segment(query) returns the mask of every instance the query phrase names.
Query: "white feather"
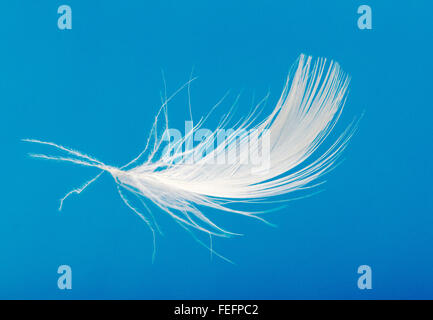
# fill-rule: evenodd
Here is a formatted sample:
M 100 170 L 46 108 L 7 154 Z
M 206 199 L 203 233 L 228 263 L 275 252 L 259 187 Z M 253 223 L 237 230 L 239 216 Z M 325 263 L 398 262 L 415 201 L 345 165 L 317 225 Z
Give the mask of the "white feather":
M 205 232 L 210 235 L 227 236 L 234 234 L 213 223 L 199 208 L 203 206 L 256 218 L 261 219 L 259 212 L 235 210 L 232 204 L 238 202 L 260 202 L 276 196 L 308 188 L 321 176 L 331 168 L 353 134 L 355 125 L 349 126 L 327 150 L 317 155 L 316 151 L 334 127 L 340 115 L 345 101 L 349 80 L 337 63 L 331 62 L 327 64 L 325 58 L 313 63 L 312 58 L 301 55 L 292 80 L 288 78 L 280 98 L 271 114 L 262 121 L 257 123 L 257 108 L 222 142 L 217 140 L 217 131 L 225 125 L 230 117 L 230 111 L 215 131 L 202 142 L 190 150 L 182 150 L 182 145 L 190 137 L 186 136 L 163 150 L 163 136 L 158 137 L 156 128 L 161 110 L 165 113 L 165 127 L 168 128 L 167 103 L 173 96 L 165 100 L 155 119 L 145 150 L 135 159 L 121 168 L 110 166 L 94 158 L 56 144 L 32 139 L 25 139 L 25 141 L 49 145 L 66 152 L 73 157 L 59 157 L 33 154 L 32 157 L 72 162 L 76 164 L 100 168 L 101 172 L 82 187 L 71 191 L 61 201 L 61 205 L 66 197 L 73 193 L 79 193 L 98 178 L 102 172 L 109 172 L 115 181 L 123 201 L 147 223 L 153 231 L 158 226 L 150 211 L 142 200 L 143 205 L 151 215 L 151 219 L 147 218 L 132 205 L 122 190 L 126 190 L 142 199 L 146 197 L 187 229 L 191 227 Z M 260 167 L 248 160 L 252 153 L 263 152 L 266 144 L 268 148 L 270 161 L 266 166 Z M 223 163 L 215 163 L 214 159 L 222 159 L 228 155 L 233 155 L 230 160 Z M 204 151 L 215 144 L 217 147 L 204 155 Z M 203 119 L 193 130 L 198 130 L 203 124 Z M 175 93 L 188 86 L 192 79 Z M 251 148 L 252 140 L 258 143 Z M 147 153 L 147 159 L 141 161 Z M 153 138 L 153 148 L 150 142 Z

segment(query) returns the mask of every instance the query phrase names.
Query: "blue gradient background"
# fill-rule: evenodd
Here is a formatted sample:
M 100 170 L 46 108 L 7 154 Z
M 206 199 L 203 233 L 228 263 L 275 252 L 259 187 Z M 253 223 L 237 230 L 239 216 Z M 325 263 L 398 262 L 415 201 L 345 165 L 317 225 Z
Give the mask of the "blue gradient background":
M 16 1 L 0 2 L 0 87 L 2 162 L 0 233 L 0 298 L 85 299 L 101 298 L 186 299 L 376 299 L 381 298 L 398 299 L 433 298 L 432 102 L 432 1 L 244 1 L 36 1 Z M 50 152 L 47 148 L 21 143 L 19 139 L 29 137 L 55 141 L 93 155 L 109 164 L 120 165 L 129 161 L 143 148 L 146 135 L 160 103 L 161 69 L 165 72 L 169 93 L 188 80 L 192 67 L 199 78 L 192 86 L 192 106 L 196 119 L 205 114 L 230 88 L 231 94 L 223 108 L 228 109 L 237 94 L 242 92 L 237 115 L 246 114 L 254 95 L 256 101 L 270 91 L 269 110 L 278 98 L 288 70 L 300 53 L 336 59 L 352 77 L 347 105 L 333 138 L 355 117 L 365 111 L 360 127 L 345 153 L 343 163 L 326 177 L 327 182 L 319 195 L 289 203 L 288 208 L 267 217 L 279 227 L 272 228 L 256 221 L 229 216 L 222 222 L 232 230 L 242 232 L 245 236 L 228 240 L 214 239 L 214 248 L 237 263 L 232 265 L 214 257 L 160 211 L 153 209 L 166 235 L 157 239 L 158 250 L 155 262 L 151 262 L 152 244 L 150 231 L 121 201 L 110 177 L 105 175 L 81 195 L 68 199 L 61 214 L 57 211 L 58 201 L 64 194 L 93 176 L 96 170 L 71 165 L 30 159 L 27 152 Z M 188 116 L 186 94 L 182 93 L 169 106 L 170 126 L 182 128 L 184 119 Z M 73 9 L 73 28 L 70 32 L 57 29 L 57 6 L 67 3 Z M 73 274 L 73 290 L 63 292 L 57 288 L 57 267 L 62 264 L 71 265 Z M 357 7 L 368 3 L 373 9 L 373 30 L 358 30 L 357 25 Z M 357 267 L 364 263 L 373 268 L 373 290 L 357 289 Z

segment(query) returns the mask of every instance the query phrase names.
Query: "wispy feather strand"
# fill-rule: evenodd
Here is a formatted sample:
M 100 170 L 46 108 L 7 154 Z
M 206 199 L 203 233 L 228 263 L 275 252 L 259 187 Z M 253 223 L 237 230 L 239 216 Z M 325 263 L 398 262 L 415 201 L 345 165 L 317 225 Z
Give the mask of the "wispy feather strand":
M 33 139 L 25 139 L 24 141 L 53 146 L 70 155 L 66 157 L 32 154 L 36 158 L 64 161 L 100 169 L 100 173 L 81 187 L 73 190 L 61 199 L 60 209 L 68 196 L 74 193 L 78 194 L 100 177 L 103 172 L 108 172 L 114 178 L 121 198 L 129 208 L 148 224 L 153 233 L 160 229 L 152 213 L 143 200 L 149 199 L 188 231 L 194 229 L 202 231 L 212 236 L 230 236 L 236 234 L 222 228 L 211 220 L 200 210 L 202 206 L 264 220 L 259 212 L 253 212 L 234 209 L 233 203 L 249 203 L 264 202 L 275 196 L 310 188 L 317 179 L 332 168 L 338 157 L 346 146 L 357 125 L 353 122 L 330 146 L 326 151 L 314 157 L 317 151 L 334 127 L 341 114 L 346 97 L 349 79 L 336 62 L 327 63 L 325 59 L 319 59 L 314 63 L 311 57 L 300 55 L 292 80 L 287 79 L 282 93 L 273 111 L 262 122 L 257 122 L 259 104 L 222 142 L 217 142 L 217 131 L 229 122 L 231 111 L 226 115 L 213 133 L 196 146 L 189 150 L 182 150 L 182 146 L 193 131 L 180 140 L 163 149 L 163 136 L 158 136 L 157 123 L 162 111 L 165 116 L 165 129 L 168 130 L 167 104 L 182 88 L 189 87 L 193 77 L 170 97 L 164 97 L 162 105 L 156 117 L 145 148 L 137 157 L 121 168 L 107 165 L 95 158 L 57 144 Z M 256 164 L 246 161 L 252 152 L 259 152 L 259 146 L 263 146 L 267 142 L 269 146 L 269 166 L 258 170 Z M 148 213 L 148 218 L 136 208 L 127 197 L 125 191 L 137 196 L 141 203 Z M 231 152 L 237 153 L 236 161 L 221 163 L 215 163 L 210 160 L 225 156 Z M 205 117 L 194 127 L 194 131 L 204 126 Z M 252 134 L 259 144 L 251 151 Z M 209 147 L 216 144 L 216 148 L 207 153 Z

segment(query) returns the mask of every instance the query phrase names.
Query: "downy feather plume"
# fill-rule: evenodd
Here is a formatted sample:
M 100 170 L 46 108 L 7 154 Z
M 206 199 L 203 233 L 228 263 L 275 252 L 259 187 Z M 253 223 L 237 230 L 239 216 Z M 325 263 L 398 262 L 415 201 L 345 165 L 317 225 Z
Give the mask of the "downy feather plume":
M 108 165 L 90 156 L 54 143 L 31 139 L 23 141 L 53 146 L 68 156 L 55 156 L 31 153 L 31 157 L 69 162 L 99 169 L 100 173 L 81 187 L 70 191 L 60 202 L 60 211 L 65 199 L 73 193 L 79 194 L 106 171 L 113 177 L 122 201 L 150 227 L 155 238 L 155 230 L 160 230 L 153 215 L 144 200 L 148 199 L 165 212 L 188 231 L 201 230 L 211 236 L 230 236 L 235 234 L 217 225 L 201 211 L 200 207 L 208 207 L 265 221 L 260 212 L 243 211 L 235 208 L 234 204 L 264 202 L 276 196 L 306 189 L 312 187 L 317 179 L 332 168 L 354 132 L 356 124 L 352 123 L 329 147 L 319 154 L 318 149 L 331 132 L 340 116 L 346 97 L 349 79 L 337 63 L 320 59 L 314 62 L 311 57 L 300 55 L 291 80 L 287 79 L 281 95 L 272 112 L 263 121 L 257 121 L 260 104 L 227 135 L 219 142 L 217 132 L 227 124 L 231 117 L 230 111 L 221 121 L 217 128 L 197 145 L 185 151 L 181 146 L 202 126 L 207 117 L 203 119 L 182 139 L 164 146 L 164 135 L 168 133 L 167 103 L 177 93 L 185 87 L 189 90 L 190 80 L 164 101 L 155 118 L 145 149 L 132 161 L 120 168 Z M 135 195 L 149 214 L 145 216 L 127 196 Z M 158 135 L 157 124 L 161 114 L 165 114 L 165 132 Z M 266 161 L 259 165 L 250 159 L 252 154 L 261 154 Z M 206 245 L 196 238 L 201 244 Z

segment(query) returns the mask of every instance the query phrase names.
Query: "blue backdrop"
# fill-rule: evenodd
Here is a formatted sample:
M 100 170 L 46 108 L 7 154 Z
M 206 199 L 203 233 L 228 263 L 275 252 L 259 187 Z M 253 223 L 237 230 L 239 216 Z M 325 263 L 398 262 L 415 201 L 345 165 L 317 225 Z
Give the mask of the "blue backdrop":
M 0 2 L 0 86 L 2 166 L 0 229 L 0 298 L 50 298 L 239 299 L 337 298 L 360 299 L 391 298 L 433 298 L 432 116 L 432 1 L 233 1 L 229 0 L 211 1 L 16 1 Z M 231 93 L 224 108 L 228 109 L 237 94 L 242 93 L 237 114 L 242 116 L 256 101 L 270 91 L 268 112 L 277 100 L 290 67 L 300 53 L 335 59 L 352 78 L 345 110 L 332 139 L 354 118 L 365 112 L 359 128 L 345 153 L 343 163 L 328 175 L 322 192 L 312 197 L 291 202 L 284 210 L 268 215 L 268 220 L 278 225 L 275 229 L 254 220 L 228 216 L 224 225 L 246 236 L 226 240 L 214 239 L 214 248 L 234 261 L 233 265 L 214 257 L 161 211 L 152 208 L 165 234 L 157 238 L 157 255 L 153 264 L 151 231 L 121 201 L 110 177 L 105 175 L 79 196 L 73 196 L 66 201 L 62 212 L 57 211 L 58 201 L 64 194 L 96 174 L 95 170 L 67 164 L 35 160 L 27 157 L 27 152 L 47 152 L 45 148 L 20 142 L 20 138 L 38 138 L 73 147 L 114 165 L 122 165 L 135 157 L 144 146 L 146 136 L 160 103 L 160 93 L 163 89 L 161 69 L 167 80 L 168 91 L 172 92 L 187 80 L 192 70 L 198 77 L 191 87 L 193 114 L 202 117 L 229 89 Z M 182 92 L 169 106 L 170 126 L 182 128 L 188 114 L 186 94 Z M 373 30 L 359 30 L 357 9 L 360 4 L 370 4 L 373 15 Z M 373 273 L 373 290 L 359 290 L 357 268 L 364 264 L 371 266 Z M 72 7 L 72 30 L 59 30 L 57 8 L 64 3 Z M 72 290 L 59 290 L 57 269 L 62 263 L 72 267 Z

